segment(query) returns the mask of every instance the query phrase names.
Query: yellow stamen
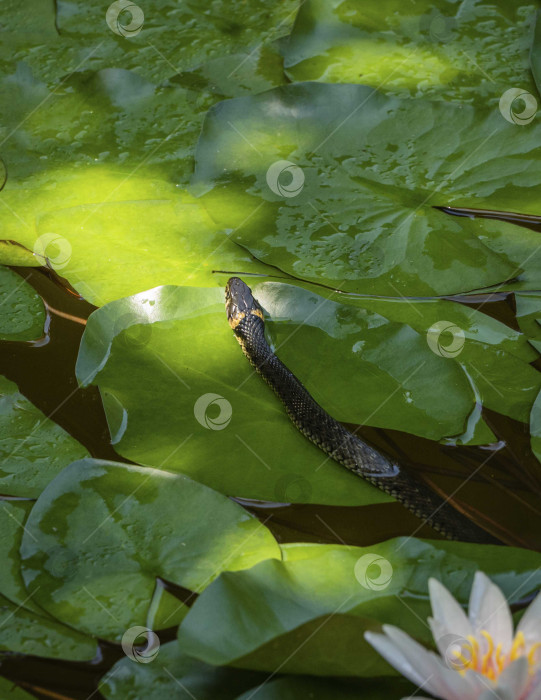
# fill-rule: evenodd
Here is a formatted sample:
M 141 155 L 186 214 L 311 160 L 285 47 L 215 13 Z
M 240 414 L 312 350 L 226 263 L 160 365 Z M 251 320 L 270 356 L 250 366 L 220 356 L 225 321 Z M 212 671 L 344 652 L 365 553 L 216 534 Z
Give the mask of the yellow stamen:
M 514 660 L 520 656 L 524 655 L 525 649 L 525 640 L 523 632 L 518 632 L 515 637 L 513 642 L 509 656 L 510 660 Z
M 530 668 L 530 673 L 534 674 L 535 670 L 535 665 L 536 661 L 535 657 L 538 650 L 541 649 L 541 642 L 536 642 L 538 643 L 533 644 L 529 652 L 527 657 Z
M 496 648 L 495 655 L 495 661 L 499 674 L 503 671 L 505 661 L 505 657 L 502 654 L 502 643 L 499 643 Z
M 481 630 L 480 634 L 484 637 L 488 644 L 488 648 L 487 652 L 483 655 L 480 669 L 482 673 L 491 677 L 489 671 L 493 670 L 489 668 L 489 663 L 492 659 L 492 655 L 494 648 L 494 643 L 492 638 L 489 632 L 485 630 Z

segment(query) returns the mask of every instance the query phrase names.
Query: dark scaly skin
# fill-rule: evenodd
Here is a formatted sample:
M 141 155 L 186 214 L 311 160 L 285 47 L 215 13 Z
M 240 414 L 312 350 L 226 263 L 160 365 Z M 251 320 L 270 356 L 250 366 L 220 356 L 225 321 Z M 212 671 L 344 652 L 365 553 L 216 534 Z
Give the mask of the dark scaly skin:
M 282 401 L 291 420 L 301 432 L 331 458 L 404 504 L 409 510 L 447 538 L 479 543 L 501 543 L 472 522 L 419 480 L 363 441 L 330 416 L 311 396 L 302 384 L 274 354 L 265 339 L 263 310 L 252 295 L 250 288 L 239 279 L 232 277 L 226 287 L 226 309 L 229 322 L 245 354 L 254 368 L 270 386 Z

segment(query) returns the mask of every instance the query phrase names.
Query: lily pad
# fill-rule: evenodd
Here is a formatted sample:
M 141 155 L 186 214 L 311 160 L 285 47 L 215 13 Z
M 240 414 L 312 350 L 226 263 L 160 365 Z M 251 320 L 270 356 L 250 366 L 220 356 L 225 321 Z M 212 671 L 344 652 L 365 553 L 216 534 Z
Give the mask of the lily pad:
M 117 641 L 133 626 L 151 626 L 158 629 L 176 624 L 187 609 L 182 603 L 156 587 L 156 577 L 199 592 L 223 570 L 236 570 L 251 566 L 266 558 L 280 556 L 279 547 L 269 531 L 241 507 L 202 485 L 183 476 L 160 470 L 97 460 L 87 459 L 71 464 L 43 492 L 29 515 L 21 547 L 22 573 L 26 586 L 37 602 L 54 617 L 79 630 Z M 152 625 L 147 625 L 158 595 L 161 612 L 153 615 Z M 183 449 L 179 438 L 176 449 Z
M 531 345 L 539 352 L 541 352 L 541 293 L 530 292 L 532 293 L 516 293 L 515 296 L 517 321 L 521 329 L 528 338 Z
M 91 167 L 72 174 L 50 172 L 26 184 L 25 189 L 10 192 L 10 207 L 24 216 L 28 226 L 22 230 L 13 216 L 0 212 L 0 225 L 5 235 L 17 238 L 26 248 L 38 250 L 43 264 L 47 263 L 61 275 L 90 302 L 98 305 L 164 283 L 210 286 L 223 283 L 223 276 L 212 274 L 215 269 L 236 270 L 256 274 L 274 274 L 273 269 L 259 262 L 219 231 L 202 206 L 195 198 L 162 180 L 149 180 L 135 177 L 126 182 L 111 170 Z M 122 266 L 109 262 L 122 259 Z M 36 212 L 42 212 L 35 223 Z
M 68 464 L 87 455 L 87 450 L 58 425 L 48 418 L 18 391 L 17 385 L 0 375 L 0 493 L 11 496 L 37 497 L 48 483 Z
M 449 216 L 433 207 L 449 205 L 538 214 L 541 204 L 535 192 L 541 182 L 541 169 L 535 167 L 535 145 L 541 137 L 541 123 L 535 122 L 522 127 L 504 120 L 497 106 L 476 107 L 423 100 L 401 100 L 378 93 L 366 86 L 302 83 L 280 87 L 259 95 L 224 101 L 208 111 L 197 148 L 193 185 L 214 220 L 236 241 L 259 259 L 297 277 L 351 292 L 392 296 L 429 296 L 462 293 L 519 278 L 523 288 L 535 289 L 539 286 L 541 259 L 538 234 L 507 222 Z
M 0 340 L 25 341 L 35 340 L 42 337 L 45 319 L 45 310 L 41 298 L 23 278 L 8 268 L 0 265 Z
M 534 0 L 511 3 L 499 0 L 484 5 L 472 0 L 417 0 L 412 4 L 391 0 L 368 4 L 361 1 L 335 0 L 307 0 L 302 3 L 284 52 L 286 72 L 292 80 L 315 80 L 327 82 L 361 83 L 396 93 L 416 96 L 427 95 L 460 101 L 484 101 L 515 85 L 533 90 L 528 60 L 535 15 L 540 5 Z
M 0 544 L 0 558 L 4 563 L 0 573 L 0 594 L 16 605 L 39 614 L 41 616 L 48 617 L 44 610 L 35 604 L 25 587 L 21 572 L 20 547 L 27 517 L 33 505 L 33 501 L 27 500 L 13 500 L 1 499 L 0 504 L 0 528 L 3 534 Z
M 12 681 L 4 677 L 0 677 L 0 690 L 2 697 L 6 700 L 33 700 L 34 696 L 27 693 L 19 687 Z
M 91 315 L 83 336 L 76 371 L 80 383 L 96 383 L 100 388 L 115 449 L 125 457 L 142 464 L 159 465 L 167 459 L 167 469 L 183 472 L 227 495 L 274 501 L 284 501 L 284 481 L 295 475 L 309 482 L 309 489 L 299 497 L 312 502 L 353 505 L 387 501 L 391 498 L 325 457 L 318 448 L 300 434 L 271 390 L 253 371 L 236 342 L 225 315 L 223 290 L 182 287 L 159 287 L 153 290 L 108 304 Z M 181 441 L 186 441 L 182 450 L 174 451 Z
M 234 700 L 247 688 L 251 688 L 261 678 L 259 674 L 227 668 L 212 667 L 188 656 L 180 650 L 178 643 L 174 641 L 161 646 L 158 654 L 152 663 L 135 663 L 127 658 L 118 661 L 100 681 L 99 690 L 107 700 L 139 700 L 143 697 L 147 700 L 161 700 L 168 696 L 181 700 Z
M 94 639 L 51 619 L 47 616 L 43 616 L 13 603 L 0 594 L 0 626 L 2 630 L 0 641 L 0 651 L 6 651 L 14 653 L 21 653 L 55 659 L 62 659 L 72 661 L 89 661 L 95 658 L 98 650 Z
M 504 558 L 498 546 L 423 541 L 412 538 L 398 538 L 366 548 L 299 544 L 282 546 L 284 560 L 263 562 L 248 571 L 222 574 L 198 599 L 178 629 L 181 648 L 200 660 L 213 664 L 231 664 L 237 667 L 292 673 L 339 676 L 377 676 L 395 673 L 364 640 L 363 631 L 378 628 L 383 623 L 393 623 L 424 643 L 432 643 L 426 619 L 430 613 L 427 586 L 429 576 L 437 577 L 461 603 L 467 602 L 475 570 L 482 569 L 497 583 L 511 602 L 538 590 L 541 580 L 541 554 L 507 547 Z M 238 608 L 246 611 L 239 622 Z
M 14 0 L 7 0 L 5 16 L 6 40 L 3 44 L 0 58 L 11 62 L 15 53 L 24 57 L 29 66 L 44 79 L 51 82 L 58 80 L 73 72 L 105 66 L 130 69 L 149 80 L 162 81 L 174 74 L 241 51 L 254 51 L 262 44 L 266 45 L 289 32 L 298 6 L 298 0 L 253 0 L 249 3 L 214 0 L 211 12 L 191 3 L 172 0 L 148 0 L 134 5 L 137 9 L 135 28 L 123 34 L 123 27 L 131 23 L 129 11 L 112 12 L 106 17 L 108 6 L 97 0 L 90 0 L 82 5 L 74 3 L 22 5 Z
M 539 93 L 541 94 L 541 16 L 539 13 L 535 22 L 533 43 L 531 47 L 530 58 L 531 68 L 537 87 Z

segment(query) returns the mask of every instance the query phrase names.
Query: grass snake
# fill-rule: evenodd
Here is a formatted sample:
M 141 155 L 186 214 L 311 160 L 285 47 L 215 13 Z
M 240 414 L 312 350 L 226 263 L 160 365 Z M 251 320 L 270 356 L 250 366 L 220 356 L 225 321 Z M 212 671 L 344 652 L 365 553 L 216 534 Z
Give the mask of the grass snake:
M 280 360 L 272 351 L 265 337 L 263 309 L 253 296 L 249 287 L 237 277 L 231 277 L 227 283 L 225 295 L 228 321 L 245 354 L 256 371 L 271 387 L 283 403 L 288 415 L 299 431 L 331 458 L 351 471 L 398 500 L 409 510 L 445 537 L 468 542 L 487 543 L 500 543 L 494 537 L 475 524 L 415 476 L 356 436 L 331 416 L 317 403 L 299 380 Z

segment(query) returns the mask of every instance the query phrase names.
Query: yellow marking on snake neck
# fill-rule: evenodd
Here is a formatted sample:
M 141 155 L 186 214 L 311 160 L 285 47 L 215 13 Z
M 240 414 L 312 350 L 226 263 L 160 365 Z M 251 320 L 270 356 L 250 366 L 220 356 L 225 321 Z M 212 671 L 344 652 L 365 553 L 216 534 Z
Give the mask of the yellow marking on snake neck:
M 234 318 L 231 318 L 229 322 L 230 326 L 233 330 L 237 328 L 240 323 L 246 316 L 246 312 L 240 312 L 238 316 Z M 263 322 L 264 318 L 262 311 L 258 309 L 249 310 L 249 314 L 257 315 Z
M 245 317 L 245 312 L 240 312 L 238 316 L 230 319 L 230 325 L 233 330 L 236 328 Z

